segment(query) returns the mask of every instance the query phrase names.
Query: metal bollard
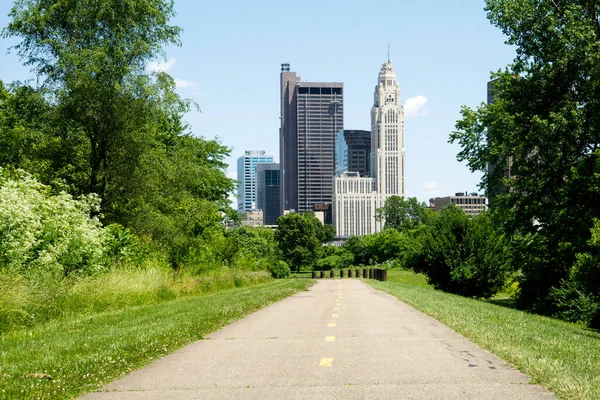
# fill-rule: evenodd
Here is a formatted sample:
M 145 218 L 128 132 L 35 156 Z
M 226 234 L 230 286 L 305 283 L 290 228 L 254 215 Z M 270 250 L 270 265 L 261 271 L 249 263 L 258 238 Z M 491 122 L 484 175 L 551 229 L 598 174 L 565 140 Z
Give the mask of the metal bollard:
M 312 278 L 314 279 L 318 278 L 317 277 L 316 271 L 312 271 Z
M 352 270 L 349 269 L 348 272 L 348 277 L 351 278 L 352 278 Z
M 340 270 L 340 278 L 344 278 L 344 270 Z
M 368 269 L 368 277 L 369 279 L 373 279 L 373 269 Z
M 363 268 L 362 272 L 363 276 L 363 279 L 366 279 L 368 277 L 368 273 L 367 269 Z
M 324 271 L 321 271 L 320 273 L 320 277 L 322 280 L 325 276 Z
M 334 272 L 332 269 L 330 272 L 330 278 L 334 278 L 335 277 Z
M 381 272 L 383 272 L 382 277 L 382 281 L 387 281 L 388 270 L 386 269 L 385 269 Z
M 379 269 L 376 269 L 376 278 L 377 280 L 381 280 L 381 269 L 377 268 Z
M 360 270 L 358 269 L 356 270 L 355 271 L 355 276 L 356 278 L 360 278 Z

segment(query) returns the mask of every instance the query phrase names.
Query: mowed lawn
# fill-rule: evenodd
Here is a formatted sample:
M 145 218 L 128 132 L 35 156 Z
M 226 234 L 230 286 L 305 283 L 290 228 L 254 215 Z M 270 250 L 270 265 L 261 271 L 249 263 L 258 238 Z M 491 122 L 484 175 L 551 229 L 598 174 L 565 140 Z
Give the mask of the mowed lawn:
M 211 332 L 269 304 L 309 287 L 314 281 L 305 279 L 280 280 L 249 287 L 226 290 L 213 294 L 175 300 L 157 304 L 133 307 L 82 318 L 52 322 L 32 329 L 24 329 L 0 335 L 0 398 L 5 399 L 63 398 L 68 399 L 93 390 L 182 346 L 198 339 Z
M 427 284 L 424 276 L 407 271 L 390 270 L 388 282 L 366 280 L 375 288 L 389 293 L 424 313 L 433 317 L 514 366 L 531 377 L 533 382 L 544 386 L 563 399 L 600 399 L 600 333 L 581 326 L 497 305 L 490 302 L 471 299 L 434 290 Z

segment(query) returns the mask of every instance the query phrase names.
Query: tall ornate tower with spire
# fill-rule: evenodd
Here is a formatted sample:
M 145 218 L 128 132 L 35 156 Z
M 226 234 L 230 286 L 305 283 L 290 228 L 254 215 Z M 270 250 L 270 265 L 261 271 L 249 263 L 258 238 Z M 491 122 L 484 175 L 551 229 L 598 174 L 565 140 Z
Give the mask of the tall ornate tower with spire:
M 378 82 L 375 88 L 373 106 L 371 110 L 371 134 L 372 141 L 371 150 L 371 176 L 377 180 L 377 191 L 381 197 L 381 201 L 392 195 L 405 196 L 404 145 L 404 111 L 401 101 L 401 93 L 391 61 L 389 59 L 382 66 L 378 76 Z
M 385 222 L 376 220 L 376 210 L 384 205 L 386 199 L 393 195 L 405 197 L 405 163 L 404 140 L 404 109 L 401 102 L 401 92 L 388 54 L 388 60 L 382 66 L 378 76 L 378 80 L 374 94 L 374 102 L 371 111 L 371 166 L 370 177 L 363 177 L 356 173 L 344 173 L 335 178 L 334 185 L 333 217 L 337 235 L 344 237 L 355 235 L 360 236 L 377 232 L 383 228 Z

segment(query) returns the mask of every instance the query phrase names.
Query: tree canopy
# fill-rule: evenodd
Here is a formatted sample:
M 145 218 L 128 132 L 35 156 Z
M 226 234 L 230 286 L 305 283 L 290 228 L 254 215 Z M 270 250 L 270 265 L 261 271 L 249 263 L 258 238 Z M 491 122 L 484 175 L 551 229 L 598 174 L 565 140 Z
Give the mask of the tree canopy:
M 424 203 L 419 203 L 415 197 L 405 199 L 402 197 L 394 195 L 387 198 L 382 208 L 377 209 L 376 216 L 377 219 L 385 222 L 385 228 L 393 228 L 401 232 L 407 231 L 415 228 L 426 221 L 428 216 L 429 211 Z
M 594 218 L 600 217 L 600 81 L 600 25 L 598 17 L 600 6 L 597 1 L 522 0 L 517 2 L 502 0 L 487 0 L 486 8 L 490 21 L 508 37 L 507 43 L 516 47 L 517 54 L 513 64 L 493 74 L 493 102 L 475 108 L 464 107 L 450 141 L 463 147 L 457 158 L 467 162 L 471 170 L 484 172 L 483 186 L 489 192 L 503 184 L 506 193 L 498 196 L 494 205 L 499 219 L 508 233 L 521 235 L 524 239 L 519 256 L 523 277 L 520 282 L 520 305 L 540 311 L 552 312 L 554 307 L 548 291 L 567 277 L 578 252 L 590 250 L 588 242 Z M 510 178 L 505 177 L 505 168 L 510 168 Z M 500 167 L 488 169 L 488 165 Z

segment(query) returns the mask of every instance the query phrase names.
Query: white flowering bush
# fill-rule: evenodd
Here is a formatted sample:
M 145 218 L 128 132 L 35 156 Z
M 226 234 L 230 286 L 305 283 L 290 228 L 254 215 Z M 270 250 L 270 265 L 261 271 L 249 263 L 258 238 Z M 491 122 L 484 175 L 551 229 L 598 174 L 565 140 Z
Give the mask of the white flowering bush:
M 20 170 L 10 172 L 0 167 L 0 270 L 8 273 L 51 272 L 59 272 L 66 275 L 76 271 L 91 274 L 101 271 L 106 268 L 103 258 L 105 233 L 98 219 L 90 216 L 90 212 L 98 210 L 100 202 L 98 196 L 92 195 L 77 199 L 64 192 L 54 193 L 51 188 L 38 182 L 29 174 Z

